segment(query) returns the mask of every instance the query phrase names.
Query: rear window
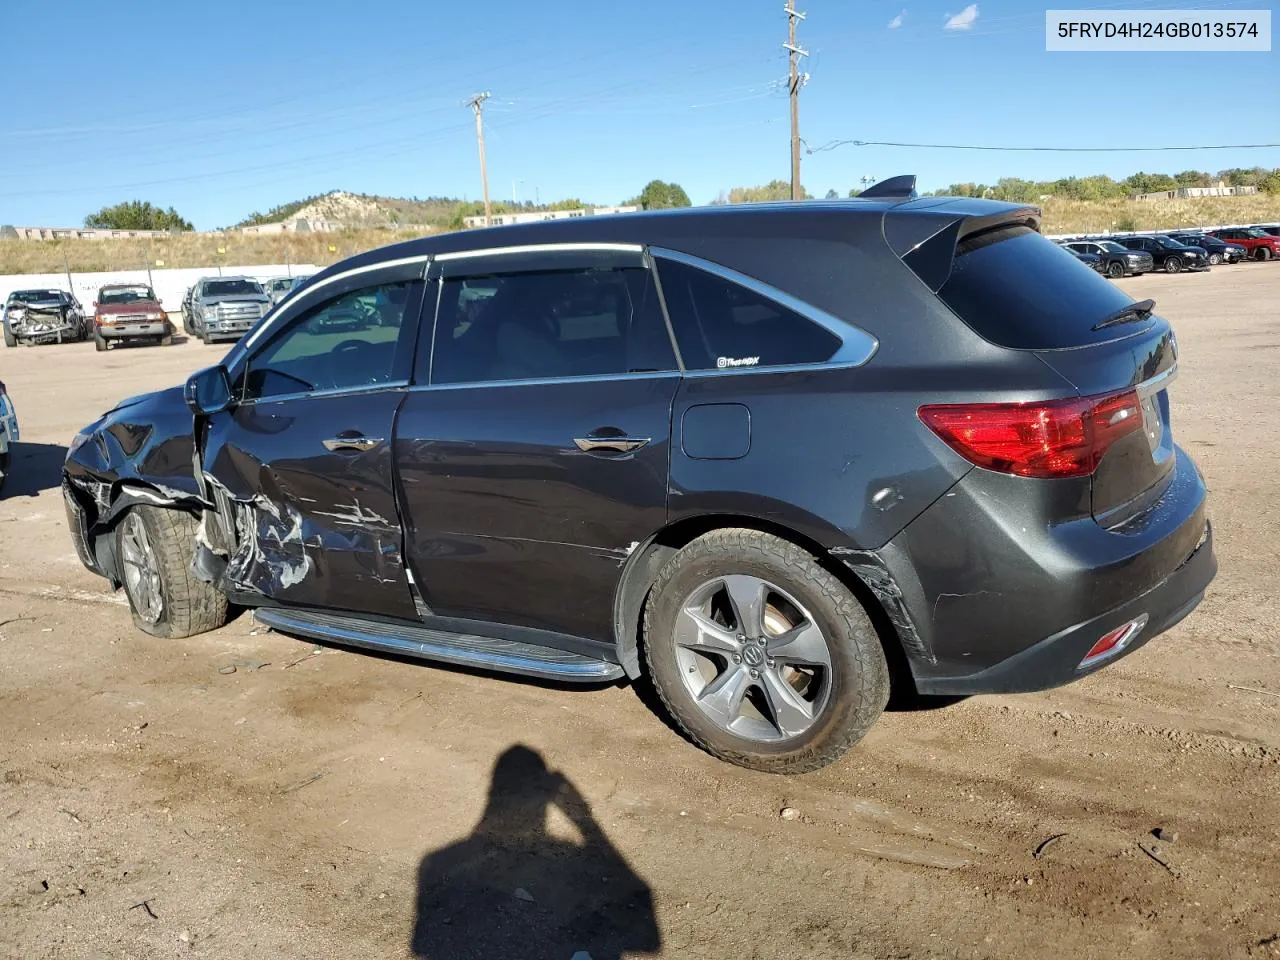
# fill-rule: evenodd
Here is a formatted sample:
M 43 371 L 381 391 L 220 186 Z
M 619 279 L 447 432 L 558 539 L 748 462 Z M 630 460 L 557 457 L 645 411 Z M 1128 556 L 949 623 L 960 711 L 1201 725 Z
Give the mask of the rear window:
M 1093 325 L 1134 301 L 1112 283 L 1054 243 L 1024 225 L 998 228 L 961 240 L 951 273 L 938 295 L 970 328 L 989 341 L 1008 348 L 1037 350 L 1067 348 L 1111 340 L 1137 332 L 1155 321 L 1129 323 L 1093 331 Z

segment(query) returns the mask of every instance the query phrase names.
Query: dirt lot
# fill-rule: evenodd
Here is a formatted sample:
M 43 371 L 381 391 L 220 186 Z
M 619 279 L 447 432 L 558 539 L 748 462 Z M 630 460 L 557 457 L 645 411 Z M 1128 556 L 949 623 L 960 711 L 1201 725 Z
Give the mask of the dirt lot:
M 1175 436 L 1200 461 L 1210 485 L 1221 573 L 1205 603 L 1187 622 L 1117 665 L 1066 689 L 1033 695 L 974 698 L 936 710 L 890 713 L 845 761 L 805 778 L 764 777 L 718 763 L 681 741 L 630 687 L 579 690 L 513 682 L 311 645 L 259 629 L 244 615 L 216 634 L 166 643 L 133 630 L 124 602 L 79 566 L 67 536 L 57 482 L 63 444 L 117 398 L 175 382 L 220 354 L 198 343 L 97 354 L 87 345 L 0 351 L 0 375 L 16 401 L 25 439 L 0 517 L 0 954 L 15 957 L 546 957 L 648 955 L 685 958 L 966 957 L 1280 957 L 1280 570 L 1277 445 L 1280 265 L 1248 264 L 1196 275 L 1121 280 L 1134 297 L 1153 296 L 1177 326 L 1184 360 L 1173 390 Z M 1153 828 L 1177 832 L 1177 841 L 1156 842 Z

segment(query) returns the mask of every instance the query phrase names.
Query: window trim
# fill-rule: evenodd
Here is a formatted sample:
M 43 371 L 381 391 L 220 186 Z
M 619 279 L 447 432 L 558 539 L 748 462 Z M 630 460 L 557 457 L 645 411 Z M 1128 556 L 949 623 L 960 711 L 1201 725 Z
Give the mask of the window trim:
M 643 254 L 645 245 L 634 243 L 585 242 L 568 242 L 519 245 L 504 247 L 480 248 L 436 254 L 433 259 L 439 262 L 446 262 L 485 257 L 524 254 L 588 252 L 596 251 Z
M 700 370 L 681 369 L 684 376 L 699 377 L 803 371 L 836 367 L 859 367 L 870 361 L 879 348 L 879 339 L 851 322 L 837 317 L 770 284 L 715 262 L 668 248 L 652 246 L 647 249 L 654 261 L 666 259 L 712 275 L 746 289 L 816 324 L 839 339 L 841 344 L 832 356 L 821 362 L 779 365 Z M 663 296 L 664 314 L 667 300 Z

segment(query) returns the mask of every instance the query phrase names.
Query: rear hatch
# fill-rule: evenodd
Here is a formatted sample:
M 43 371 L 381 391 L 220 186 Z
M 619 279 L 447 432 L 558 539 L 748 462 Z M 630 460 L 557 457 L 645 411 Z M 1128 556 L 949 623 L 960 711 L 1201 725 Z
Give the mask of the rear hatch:
M 1069 382 L 1081 397 L 1097 398 L 1094 421 L 1088 426 L 1106 439 L 1091 477 L 1092 515 L 1105 526 L 1116 526 L 1157 498 L 1174 466 L 1174 450 L 1169 421 L 1168 386 L 1176 372 L 1176 341 L 1169 323 L 1152 311 L 1150 301 L 1137 302 L 1024 222 L 991 227 L 960 238 L 950 272 L 937 294 L 972 330 L 996 345 L 1031 352 Z

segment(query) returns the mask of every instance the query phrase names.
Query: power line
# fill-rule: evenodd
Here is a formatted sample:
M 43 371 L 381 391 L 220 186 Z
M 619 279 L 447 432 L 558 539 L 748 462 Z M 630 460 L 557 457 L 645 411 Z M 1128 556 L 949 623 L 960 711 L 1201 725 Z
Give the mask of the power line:
M 815 148 L 807 148 L 806 153 L 811 154 L 825 152 L 845 146 L 863 147 L 868 146 L 894 147 L 918 149 L 939 149 L 1005 152 L 1101 153 L 1148 152 L 1267 149 L 1280 147 L 1280 143 L 1150 146 L 1100 147 L 1017 146 L 995 145 L 917 143 L 846 139 L 832 141 Z

